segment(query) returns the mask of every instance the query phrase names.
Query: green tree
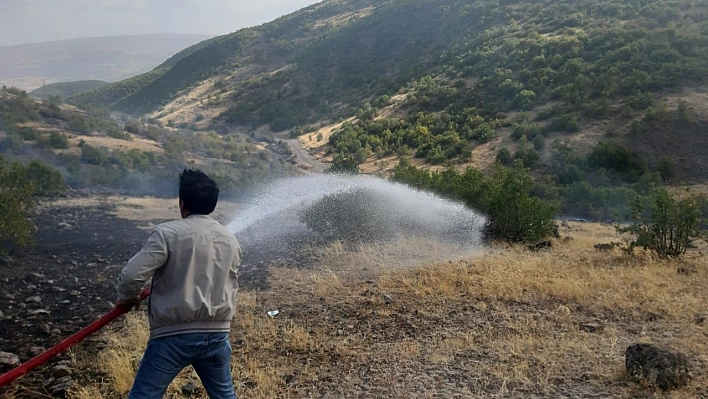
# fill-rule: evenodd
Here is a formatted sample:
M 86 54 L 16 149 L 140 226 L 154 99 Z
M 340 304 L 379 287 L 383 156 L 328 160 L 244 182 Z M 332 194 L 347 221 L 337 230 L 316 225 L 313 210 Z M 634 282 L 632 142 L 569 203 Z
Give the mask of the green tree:
M 61 194 L 65 188 L 63 177 L 60 172 L 39 160 L 33 160 L 26 167 L 18 162 L 8 162 L 0 153 L 0 253 L 6 252 L 8 245 L 25 245 L 30 243 L 36 230 L 30 216 L 36 205 L 37 198 Z
M 34 187 L 26 181 L 26 172 L 23 166 L 17 162 L 7 162 L 0 154 L 0 253 L 6 252 L 8 244 L 21 245 L 29 244 L 32 240 L 35 227 L 29 217 L 36 204 L 33 198 Z
M 355 158 L 350 156 L 347 156 L 341 153 L 334 156 L 331 167 L 327 171 L 333 173 L 356 174 L 359 174 L 359 169 L 358 164 Z
M 65 191 L 66 185 L 64 178 L 60 171 L 45 163 L 36 159 L 29 162 L 29 163 L 25 168 L 25 176 L 27 183 L 32 185 L 34 195 L 42 197 L 48 197 L 60 195 Z
M 57 132 L 50 132 L 49 144 L 52 148 L 59 149 L 64 149 L 68 148 L 68 138 L 66 134 Z
M 655 189 L 646 197 L 636 196 L 630 204 L 634 223 L 627 227 L 617 227 L 618 232 L 635 234 L 635 238 L 629 245 L 629 252 L 638 247 L 655 252 L 662 258 L 677 257 L 684 254 L 692 241 L 700 235 L 699 228 L 704 217 L 701 211 L 701 197 L 694 195 L 689 195 L 683 198 L 662 188 Z
M 482 198 L 483 210 L 489 217 L 488 235 L 512 242 L 534 242 L 551 235 L 553 227 L 553 218 L 556 209 L 554 205 L 532 195 L 534 185 L 533 180 L 528 170 L 523 167 L 519 160 L 513 168 L 498 166 L 493 175 L 487 178 Z

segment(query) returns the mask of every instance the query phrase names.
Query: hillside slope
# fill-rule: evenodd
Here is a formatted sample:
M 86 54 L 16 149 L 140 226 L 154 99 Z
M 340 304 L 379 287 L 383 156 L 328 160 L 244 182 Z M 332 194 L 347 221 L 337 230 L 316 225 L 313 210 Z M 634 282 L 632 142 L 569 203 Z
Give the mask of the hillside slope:
M 89 79 L 111 81 L 118 81 L 148 71 L 184 48 L 209 38 L 205 35 L 162 34 L 89 38 L 0 47 L 0 85 L 14 86 L 24 89 L 34 89 L 42 86 L 44 80 L 48 83 L 85 80 Z
M 357 115 L 357 121 L 334 131 L 324 151 L 371 162 L 398 154 L 417 157 L 430 164 L 490 166 L 501 149 L 529 165 L 553 162 L 548 138 L 564 141 L 584 155 L 598 142 L 611 139 L 640 152 L 652 168 L 665 154 L 678 162 L 690 155 L 661 145 L 676 120 L 692 120 L 698 131 L 708 107 L 703 99 L 708 69 L 708 5 L 707 0 L 611 1 L 528 1 L 394 0 L 378 2 L 364 0 L 326 1 L 266 24 L 200 43 L 146 75 L 80 95 L 72 101 L 98 104 L 137 114 L 149 113 L 163 121 L 201 128 L 222 122 L 247 132 L 268 124 L 274 132 L 305 125 L 308 137 L 318 127 Z M 681 180 L 707 180 L 704 164 L 683 170 Z M 683 136 L 685 147 L 703 148 L 698 134 Z M 646 129 L 659 133 L 641 136 Z

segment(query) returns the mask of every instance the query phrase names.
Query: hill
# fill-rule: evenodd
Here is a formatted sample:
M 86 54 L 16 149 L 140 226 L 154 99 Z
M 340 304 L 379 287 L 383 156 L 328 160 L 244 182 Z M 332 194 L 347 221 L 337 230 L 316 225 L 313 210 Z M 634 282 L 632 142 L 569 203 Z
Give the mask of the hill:
M 24 89 L 34 89 L 42 86 L 44 81 L 48 83 L 87 80 L 119 81 L 150 70 L 182 49 L 209 38 L 205 35 L 163 34 L 88 38 L 0 47 L 0 85 L 15 86 Z
M 41 99 L 47 99 L 51 96 L 58 96 L 64 98 L 72 96 L 102 87 L 108 84 L 108 82 L 97 80 L 85 80 L 87 81 L 64 82 L 50 84 L 31 91 L 29 94 L 34 97 Z
M 511 165 L 518 160 L 546 185 L 536 190 L 546 198 L 567 203 L 584 202 L 566 211 L 605 216 L 608 203 L 626 202 L 628 185 L 704 183 L 708 180 L 708 160 L 700 155 L 708 150 L 702 133 L 708 119 L 707 83 L 708 67 L 708 1 L 533 1 L 394 0 L 382 2 L 354 0 L 322 2 L 264 25 L 206 41 L 179 54 L 149 73 L 71 98 L 77 104 L 98 104 L 138 115 L 147 114 L 165 123 L 202 129 L 222 124 L 229 132 L 289 131 L 326 161 L 357 166 L 369 173 L 391 173 L 401 158 L 411 158 L 414 164 L 430 169 L 473 167 L 489 171 L 498 164 Z M 597 192 L 596 187 L 611 187 L 613 192 Z
M 256 143 L 246 137 L 222 137 L 212 131 L 196 132 L 162 126 L 159 122 L 118 117 L 98 108 L 80 108 L 62 103 L 61 98 L 53 96 L 44 102 L 33 99 L 25 92 L 15 88 L 2 88 L 0 92 L 0 152 L 6 159 L 25 161 L 32 159 L 40 159 L 57 167 L 62 171 L 68 184 L 74 188 L 102 188 L 163 195 L 173 192 L 173 177 L 186 167 L 198 167 L 211 173 L 227 196 L 236 193 L 235 187 L 241 187 L 271 174 L 287 174 L 289 169 L 287 162 L 290 155 L 285 144 L 273 143 L 267 145 Z

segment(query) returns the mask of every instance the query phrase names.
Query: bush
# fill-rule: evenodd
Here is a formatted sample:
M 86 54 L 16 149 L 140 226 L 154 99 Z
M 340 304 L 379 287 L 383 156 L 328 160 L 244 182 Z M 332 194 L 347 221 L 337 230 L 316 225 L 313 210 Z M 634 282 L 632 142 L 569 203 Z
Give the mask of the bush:
M 32 185 L 27 183 L 24 167 L 16 162 L 7 162 L 0 154 L 0 253 L 5 253 L 8 244 L 21 245 L 29 244 L 33 239 L 34 226 L 29 217 L 36 204 L 33 198 L 34 189 Z
M 617 227 L 618 232 L 635 234 L 635 238 L 629 245 L 629 252 L 638 247 L 653 251 L 663 258 L 683 256 L 693 240 L 699 236 L 699 231 L 703 218 L 700 205 L 702 201 L 700 197 L 693 195 L 682 198 L 663 189 L 656 189 L 647 197 L 636 196 L 631 203 L 632 216 L 635 222 L 629 227 Z
M 347 156 L 341 153 L 334 156 L 331 167 L 328 170 L 329 172 L 334 173 L 355 174 L 359 174 L 359 169 L 357 161 L 352 157 Z
M 453 169 L 431 173 L 411 165 L 402 163 L 394 171 L 392 179 L 418 188 L 428 190 L 463 202 L 472 209 L 480 211 L 488 216 L 487 237 L 505 240 L 511 242 L 534 242 L 551 235 L 553 226 L 553 218 L 556 208 L 552 203 L 543 200 L 533 195 L 534 185 L 529 171 L 518 160 L 513 168 L 509 168 L 499 165 L 491 176 L 485 176 L 476 169 L 468 168 L 463 174 Z
M 507 149 L 503 148 L 498 151 L 496 158 L 497 163 L 502 165 L 507 166 L 511 164 L 513 159 L 512 156 L 511 152 Z
M 57 132 L 50 132 L 49 144 L 52 148 L 59 149 L 65 149 L 69 147 L 68 142 L 68 138 L 66 134 Z
M 35 228 L 29 216 L 36 205 L 36 198 L 42 196 L 50 196 L 60 194 L 65 188 L 63 177 L 60 172 L 48 165 L 38 160 L 33 160 L 26 167 L 18 162 L 8 162 L 0 154 L 0 253 L 6 252 L 7 244 L 18 245 L 26 245 L 32 241 Z
M 29 183 L 31 183 L 34 189 L 34 194 L 40 196 L 47 197 L 59 195 L 64 192 L 66 186 L 63 175 L 57 170 L 51 166 L 39 160 L 32 160 L 26 167 L 26 178 Z
M 610 141 L 604 141 L 599 143 L 594 147 L 592 152 L 588 156 L 588 163 L 591 168 L 600 168 L 626 175 L 636 174 L 637 176 L 643 174 L 646 170 L 646 164 L 642 158 L 632 151 L 617 143 Z
M 580 131 L 580 125 L 577 116 L 574 114 L 565 114 L 553 119 L 551 123 L 551 128 L 556 131 L 560 131 L 570 133 L 572 133 Z
M 487 179 L 482 202 L 484 211 L 489 217 L 488 234 L 492 237 L 512 242 L 534 242 L 551 235 L 553 230 L 553 219 L 556 208 L 555 206 L 532 195 L 534 186 L 532 178 L 528 171 L 518 163 L 512 168 L 498 167 L 494 174 Z
M 106 149 L 102 148 L 94 147 L 88 144 L 81 145 L 81 161 L 85 163 L 96 165 L 102 165 L 106 163 L 108 159 L 108 153 Z

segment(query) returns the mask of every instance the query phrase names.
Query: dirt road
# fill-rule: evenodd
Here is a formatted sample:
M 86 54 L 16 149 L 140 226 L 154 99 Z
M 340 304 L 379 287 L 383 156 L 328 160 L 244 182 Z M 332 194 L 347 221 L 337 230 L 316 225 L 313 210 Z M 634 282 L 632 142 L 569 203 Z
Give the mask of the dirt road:
M 313 173 L 320 173 L 324 172 L 327 166 L 317 160 L 307 151 L 299 140 L 295 139 L 289 139 L 285 141 L 291 150 L 294 154 L 296 158 L 298 165 L 307 171 Z

